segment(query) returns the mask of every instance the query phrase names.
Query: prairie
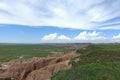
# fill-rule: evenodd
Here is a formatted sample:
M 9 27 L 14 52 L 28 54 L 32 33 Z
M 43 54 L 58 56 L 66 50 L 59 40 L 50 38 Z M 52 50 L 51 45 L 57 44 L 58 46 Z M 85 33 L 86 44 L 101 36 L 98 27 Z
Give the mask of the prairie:
M 58 73 L 53 76 L 52 80 L 120 80 L 120 45 L 116 44 L 99 44 L 95 45 L 90 45 L 87 47 L 80 49 L 77 50 L 78 53 L 82 55 L 79 57 L 79 61 L 75 63 L 73 60 L 71 63 L 73 66 L 71 69 L 66 70 L 62 70 L 58 72 Z
M 56 53 L 60 53 L 74 50 L 75 48 L 71 46 L 62 45 L 64 46 L 51 45 L 43 44 L 44 45 L 40 44 L 0 44 L 0 62 L 5 62 L 15 59 L 23 58 L 23 59 L 35 57 L 45 57 L 49 55 L 51 55 Z

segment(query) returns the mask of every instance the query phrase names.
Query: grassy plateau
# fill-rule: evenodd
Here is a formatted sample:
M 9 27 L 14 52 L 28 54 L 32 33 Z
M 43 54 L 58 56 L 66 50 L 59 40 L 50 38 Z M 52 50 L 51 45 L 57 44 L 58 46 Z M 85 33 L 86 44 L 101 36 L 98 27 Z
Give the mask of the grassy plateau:
M 94 45 L 90 45 L 87 47 L 80 49 L 77 50 L 78 53 L 82 55 L 79 57 L 79 61 L 75 63 L 75 62 L 70 63 L 74 66 L 70 69 L 66 70 L 62 70 L 55 74 L 52 78 L 52 80 L 120 80 L 120 45 L 116 44 L 98 44 Z

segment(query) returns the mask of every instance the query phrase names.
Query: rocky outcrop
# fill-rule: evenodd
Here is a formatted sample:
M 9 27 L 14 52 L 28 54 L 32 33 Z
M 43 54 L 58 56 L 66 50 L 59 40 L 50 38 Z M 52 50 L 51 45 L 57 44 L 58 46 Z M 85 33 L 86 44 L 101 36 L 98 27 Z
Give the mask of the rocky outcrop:
M 55 64 L 47 66 L 38 70 L 36 70 L 32 72 L 27 76 L 26 80 L 46 80 L 50 78 L 51 76 L 52 78 L 52 75 L 62 69 L 67 69 L 71 67 L 70 64 L 68 67 L 68 62 L 70 61 L 64 61 L 66 62 L 62 62 Z
M 0 69 L 0 80 L 44 80 L 48 79 L 56 72 L 57 72 L 62 69 L 67 69 L 71 67 L 72 66 L 68 64 L 71 58 L 73 58 L 79 56 L 79 54 L 73 53 L 63 53 L 65 54 L 54 55 L 49 57 L 43 58 L 34 58 L 27 60 L 23 60 L 23 61 L 21 60 L 17 62 L 13 61 L 13 64 L 11 61 L 10 63 L 6 69 Z

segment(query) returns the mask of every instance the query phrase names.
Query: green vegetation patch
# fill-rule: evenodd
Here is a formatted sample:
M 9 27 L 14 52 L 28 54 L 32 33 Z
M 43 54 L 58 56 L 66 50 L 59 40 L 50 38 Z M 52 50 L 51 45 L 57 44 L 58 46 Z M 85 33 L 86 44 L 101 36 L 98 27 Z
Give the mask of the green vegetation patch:
M 86 64 L 93 63 L 108 62 L 120 62 L 120 45 L 116 45 L 104 44 L 99 45 L 101 44 L 97 45 L 91 45 L 85 48 L 77 50 L 77 52 L 81 54 L 80 58 L 81 60 L 79 62 L 80 65 L 85 65 Z
M 15 59 L 21 58 L 25 58 L 40 57 L 45 57 L 49 55 L 61 52 L 72 51 L 74 48 L 70 46 L 61 46 L 47 45 L 34 44 L 36 45 L 28 44 L 24 45 L 26 44 L 9 44 L 11 45 L 7 44 L 9 45 L 2 45 L 4 44 L 0 45 L 0 62 L 4 62 L 9 61 Z
M 80 58 L 79 56 L 79 61 L 75 63 L 73 60 L 71 63 L 73 67 L 72 68 L 68 70 L 64 70 L 60 71 L 52 77 L 52 80 L 120 80 L 120 45 L 116 44 L 98 44 L 94 45 L 90 45 L 84 48 L 76 50 L 78 51 L 76 52 L 81 54 Z
M 67 70 L 61 71 L 55 75 L 53 76 L 52 80 L 119 80 L 120 78 L 120 63 L 100 63 L 102 64 L 97 63 L 94 63 L 90 64 L 82 66 L 75 67 L 71 69 Z

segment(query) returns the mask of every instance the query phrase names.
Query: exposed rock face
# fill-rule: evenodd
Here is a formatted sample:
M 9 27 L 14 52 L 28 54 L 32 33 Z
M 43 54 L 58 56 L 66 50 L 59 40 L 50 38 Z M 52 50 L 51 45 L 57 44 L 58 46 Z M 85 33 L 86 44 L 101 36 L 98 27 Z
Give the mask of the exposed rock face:
M 67 69 L 71 67 L 72 66 L 68 66 L 68 62 L 70 61 L 64 61 L 66 62 L 62 62 L 55 64 L 47 66 L 38 70 L 36 70 L 32 72 L 27 76 L 26 80 L 45 80 L 51 78 L 49 77 L 53 77 L 51 76 L 56 72 L 57 72 L 62 69 Z
M 62 69 L 67 69 L 71 67 L 71 65 L 68 65 L 69 62 L 71 58 L 73 58 L 79 56 L 79 54 L 73 53 L 65 53 L 67 54 L 55 55 L 50 57 L 42 58 L 33 58 L 29 60 L 24 61 L 20 60 L 18 63 L 16 62 L 11 63 L 6 69 L 0 69 L 0 80 L 46 80 L 50 78 L 54 73 Z

